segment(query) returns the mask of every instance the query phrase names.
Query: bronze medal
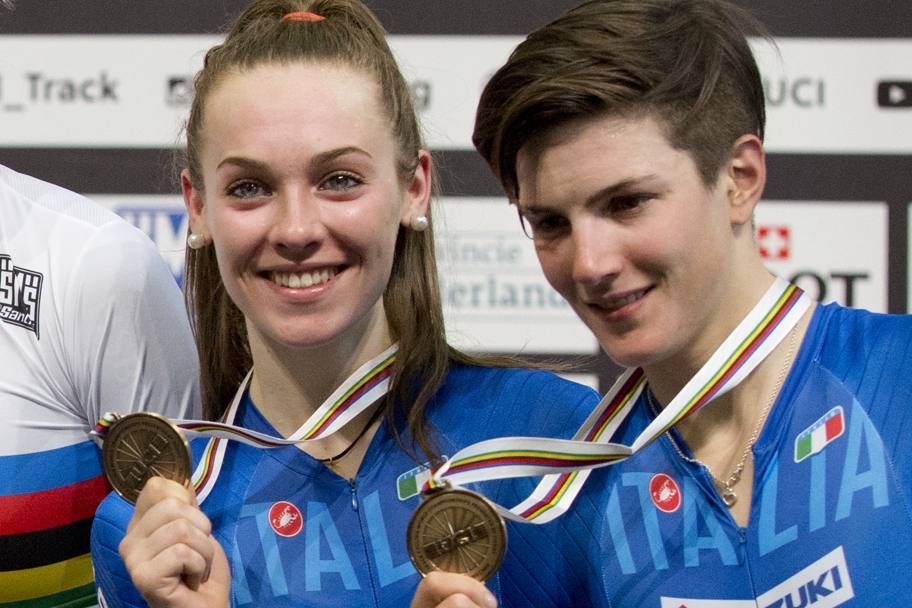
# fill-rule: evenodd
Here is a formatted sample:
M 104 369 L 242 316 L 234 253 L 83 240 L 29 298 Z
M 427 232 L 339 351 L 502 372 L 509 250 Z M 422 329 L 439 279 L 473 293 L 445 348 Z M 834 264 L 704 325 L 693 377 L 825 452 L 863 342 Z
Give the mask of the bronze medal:
M 154 476 L 160 476 L 186 485 L 190 478 L 191 470 L 191 459 L 188 442 L 176 426 L 160 415 L 146 412 L 138 412 L 117 419 L 105 436 L 102 449 L 103 468 L 108 481 L 117 493 L 132 504 L 136 502 L 138 496 L 148 479 Z
M 435 491 L 424 498 L 410 520 L 407 533 L 407 547 L 411 560 L 418 571 L 423 575 L 435 570 L 464 574 L 483 582 L 492 577 L 502 563 L 505 554 L 507 538 L 505 523 L 486 499 L 475 493 L 460 489 Z

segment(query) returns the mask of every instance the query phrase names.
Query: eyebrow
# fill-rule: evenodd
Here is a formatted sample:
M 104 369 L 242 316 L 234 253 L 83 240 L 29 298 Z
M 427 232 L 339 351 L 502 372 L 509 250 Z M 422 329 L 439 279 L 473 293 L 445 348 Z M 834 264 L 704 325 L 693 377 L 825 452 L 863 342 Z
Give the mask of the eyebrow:
M 640 187 L 646 182 L 656 180 L 659 176 L 655 173 L 624 180 L 608 186 L 594 193 L 587 198 L 584 204 L 587 208 L 598 202 L 616 195 L 620 192 L 623 192 Z M 517 201 L 516 205 L 521 213 L 529 213 L 536 214 L 553 212 L 553 209 L 545 205 L 533 203 L 525 204 L 521 201 Z
M 373 159 L 372 155 L 362 148 L 355 146 L 347 146 L 320 153 L 314 156 L 310 164 L 313 166 L 318 166 L 334 160 L 348 154 L 357 154 L 365 156 L 370 159 Z M 216 169 L 220 169 L 225 165 L 234 165 L 251 170 L 265 172 L 269 170 L 269 165 L 264 162 L 246 157 L 240 156 L 231 156 L 224 159 L 217 165 Z

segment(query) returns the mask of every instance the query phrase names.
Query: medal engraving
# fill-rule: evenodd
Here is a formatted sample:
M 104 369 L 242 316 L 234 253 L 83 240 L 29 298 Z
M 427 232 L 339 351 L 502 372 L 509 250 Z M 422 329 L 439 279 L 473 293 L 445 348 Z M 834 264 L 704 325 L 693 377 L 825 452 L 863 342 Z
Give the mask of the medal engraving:
M 191 472 L 191 461 L 188 443 L 179 429 L 166 419 L 156 414 L 141 412 L 125 416 L 114 423 L 103 441 L 102 458 L 105 475 L 114 490 L 133 505 L 149 477 L 159 476 L 184 484 L 188 482 Z
M 423 575 L 435 570 L 465 574 L 483 582 L 490 578 L 496 572 L 503 560 L 506 548 L 506 530 L 503 520 L 483 497 L 465 490 L 443 490 L 431 494 L 423 500 L 413 515 L 408 527 L 407 546 L 410 557 L 417 570 Z

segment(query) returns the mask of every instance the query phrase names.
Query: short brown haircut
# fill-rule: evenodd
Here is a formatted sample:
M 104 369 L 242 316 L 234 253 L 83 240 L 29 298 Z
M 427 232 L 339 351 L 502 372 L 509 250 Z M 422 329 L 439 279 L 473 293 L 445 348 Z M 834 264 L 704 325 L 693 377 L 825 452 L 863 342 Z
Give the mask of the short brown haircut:
M 594 116 L 650 116 L 659 120 L 671 145 L 691 154 L 705 184 L 712 185 L 735 140 L 748 132 L 763 137 L 765 111 L 762 81 L 746 35 L 763 32 L 763 28 L 744 11 L 723 0 L 590 0 L 526 37 L 485 87 L 477 111 L 473 142 L 513 200 L 519 197 L 516 169 L 517 154 L 527 142 L 569 122 Z

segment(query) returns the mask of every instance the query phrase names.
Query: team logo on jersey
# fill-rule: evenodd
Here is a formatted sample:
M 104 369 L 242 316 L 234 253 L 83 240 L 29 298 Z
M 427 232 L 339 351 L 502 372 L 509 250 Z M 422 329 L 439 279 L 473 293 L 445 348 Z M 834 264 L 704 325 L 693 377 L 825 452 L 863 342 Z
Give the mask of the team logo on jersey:
M 35 333 L 39 339 L 39 309 L 43 276 L 39 273 L 20 268 L 14 266 L 9 255 L 0 254 L 0 320 L 26 329 Z
M 767 591 L 754 600 L 726 600 L 661 597 L 661 608 L 835 608 L 844 604 L 855 597 L 842 546 L 838 548 L 818 560 Z
M 660 473 L 652 477 L 649 484 L 650 495 L 655 506 L 660 510 L 666 513 L 672 513 L 678 510 L 681 504 L 681 495 L 679 486 L 668 474 Z
M 761 608 L 785 608 L 801 606 L 808 608 L 835 608 L 854 598 L 854 592 L 843 550 L 841 546 L 826 555 L 757 598 L 757 605 Z
M 798 463 L 811 456 L 820 452 L 833 441 L 843 434 L 845 428 L 844 413 L 842 406 L 836 406 L 798 435 L 795 442 L 794 461 Z
M 292 503 L 285 501 L 279 501 L 271 506 L 268 513 L 268 517 L 270 525 L 276 534 L 285 537 L 292 537 L 300 533 L 303 527 L 303 516 L 300 510 Z
M 418 495 L 424 485 L 431 476 L 431 466 L 429 462 L 424 464 L 410 470 L 398 476 L 396 483 L 397 487 L 397 495 L 400 501 L 403 501 Z M 446 461 L 446 455 L 441 458 Z

